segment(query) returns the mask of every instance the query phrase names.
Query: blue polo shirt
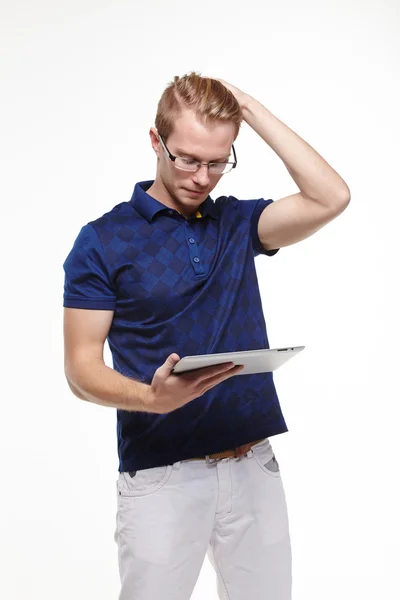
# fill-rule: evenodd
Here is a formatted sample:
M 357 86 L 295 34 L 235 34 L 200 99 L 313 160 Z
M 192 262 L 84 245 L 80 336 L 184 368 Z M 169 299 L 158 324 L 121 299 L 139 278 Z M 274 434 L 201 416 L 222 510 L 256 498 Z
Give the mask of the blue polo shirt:
M 186 219 L 177 211 L 166 206 L 146 193 L 153 181 L 137 182 L 130 201 L 120 203 L 105 214 L 82 227 L 65 262 L 64 307 L 115 311 L 107 340 L 112 356 L 114 369 L 125 376 L 150 385 L 155 371 L 172 352 L 181 356 L 269 348 L 254 259 L 258 254 L 275 255 L 279 250 L 265 251 L 258 237 L 257 224 L 261 213 L 273 200 L 239 200 L 232 196 L 222 196 L 213 201 L 209 195 L 194 217 Z M 132 471 L 164 465 L 237 447 L 243 444 L 287 431 L 271 373 L 233 376 L 182 407 L 167 414 L 117 410 L 119 471 Z

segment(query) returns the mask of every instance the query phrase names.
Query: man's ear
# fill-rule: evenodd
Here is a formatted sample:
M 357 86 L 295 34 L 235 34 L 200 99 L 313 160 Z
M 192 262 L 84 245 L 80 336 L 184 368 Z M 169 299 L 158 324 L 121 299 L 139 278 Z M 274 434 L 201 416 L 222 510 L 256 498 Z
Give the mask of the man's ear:
M 149 131 L 150 138 L 151 142 L 151 144 L 158 158 L 159 158 L 160 150 L 160 143 L 157 130 L 156 128 L 152 127 Z

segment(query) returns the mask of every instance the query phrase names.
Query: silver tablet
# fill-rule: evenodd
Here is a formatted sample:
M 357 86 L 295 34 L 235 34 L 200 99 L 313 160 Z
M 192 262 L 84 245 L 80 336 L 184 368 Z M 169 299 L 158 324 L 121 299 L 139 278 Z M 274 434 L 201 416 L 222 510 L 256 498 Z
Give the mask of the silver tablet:
M 223 363 L 232 362 L 236 365 L 244 365 L 244 367 L 237 375 L 242 375 L 267 372 L 270 372 L 275 370 L 305 348 L 304 346 L 270 349 L 262 349 L 246 351 L 231 352 L 189 356 L 183 357 L 175 366 L 171 372 L 177 374 Z

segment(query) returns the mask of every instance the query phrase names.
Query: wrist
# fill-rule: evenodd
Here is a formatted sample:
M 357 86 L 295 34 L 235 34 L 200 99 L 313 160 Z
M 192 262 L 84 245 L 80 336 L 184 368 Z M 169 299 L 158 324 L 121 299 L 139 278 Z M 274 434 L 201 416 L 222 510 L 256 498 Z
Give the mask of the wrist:
M 154 396 L 153 391 L 151 387 L 151 385 L 146 384 L 143 393 L 140 398 L 139 400 L 140 406 L 140 411 L 143 412 L 151 412 L 151 407 L 153 402 Z

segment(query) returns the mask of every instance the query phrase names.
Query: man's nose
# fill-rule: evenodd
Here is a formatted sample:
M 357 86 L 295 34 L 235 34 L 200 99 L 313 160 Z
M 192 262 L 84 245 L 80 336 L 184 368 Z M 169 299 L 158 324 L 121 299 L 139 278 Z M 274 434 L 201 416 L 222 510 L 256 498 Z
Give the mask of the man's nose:
M 202 164 L 198 170 L 195 174 L 195 182 L 204 187 L 209 184 L 209 172 L 208 165 L 207 165 Z

